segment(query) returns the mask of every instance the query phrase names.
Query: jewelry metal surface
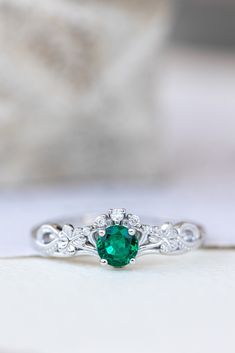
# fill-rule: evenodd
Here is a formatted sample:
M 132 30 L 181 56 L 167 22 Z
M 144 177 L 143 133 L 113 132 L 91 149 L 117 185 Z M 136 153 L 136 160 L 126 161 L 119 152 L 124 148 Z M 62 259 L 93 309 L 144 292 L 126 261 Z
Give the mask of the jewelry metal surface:
M 100 258 L 97 249 L 97 241 L 98 237 L 104 237 L 107 228 L 116 225 L 121 225 L 127 228 L 129 236 L 136 236 L 138 240 L 138 251 L 136 257 L 150 254 L 175 255 L 185 253 L 201 246 L 204 238 L 204 231 L 202 227 L 190 222 L 165 222 L 154 225 L 143 224 L 138 216 L 126 212 L 126 209 L 110 209 L 107 214 L 103 214 L 95 218 L 91 224 L 80 226 L 76 226 L 69 224 L 57 224 L 49 223 L 43 224 L 33 230 L 32 235 L 34 246 L 42 256 L 53 257 L 68 257 L 84 255 L 90 255 Z M 106 259 L 100 259 L 101 266 L 108 263 Z M 134 258 L 128 262 L 132 265 L 136 262 Z

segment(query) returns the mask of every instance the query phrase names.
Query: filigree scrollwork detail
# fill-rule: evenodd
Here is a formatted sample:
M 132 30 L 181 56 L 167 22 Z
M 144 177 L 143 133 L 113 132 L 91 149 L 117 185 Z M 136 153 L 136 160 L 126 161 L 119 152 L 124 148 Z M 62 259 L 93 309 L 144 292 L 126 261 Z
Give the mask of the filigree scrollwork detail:
M 194 224 L 190 223 L 183 222 L 178 224 L 166 223 L 159 226 L 155 226 L 149 227 L 149 233 L 146 242 L 140 248 L 140 256 L 148 253 L 152 253 L 156 252 L 169 255 L 182 253 L 198 247 L 202 241 L 202 232 L 199 227 Z
M 92 227 L 75 227 L 75 228 L 71 225 L 65 224 L 61 230 L 58 226 L 49 224 L 47 225 L 43 225 L 37 230 L 36 235 L 36 240 L 35 245 L 41 252 L 47 256 L 57 256 L 68 257 L 80 254 L 97 255 L 95 244 L 92 238 Z
M 187 222 L 175 223 L 165 223 L 155 226 L 142 224 L 139 217 L 135 215 L 127 213 L 125 209 L 110 209 L 107 214 L 103 214 L 95 218 L 93 223 L 87 226 L 77 227 L 67 224 L 61 226 L 57 224 L 45 224 L 40 226 L 33 232 L 34 242 L 35 245 L 42 255 L 46 256 L 67 257 L 81 255 L 89 255 L 98 256 L 97 247 L 97 241 L 99 234 L 104 233 L 107 228 L 113 225 L 121 225 L 128 228 L 129 234 L 135 234 L 138 240 L 138 251 L 137 256 L 156 253 L 171 255 L 186 252 L 200 246 L 203 239 L 203 230 L 198 226 L 192 223 Z

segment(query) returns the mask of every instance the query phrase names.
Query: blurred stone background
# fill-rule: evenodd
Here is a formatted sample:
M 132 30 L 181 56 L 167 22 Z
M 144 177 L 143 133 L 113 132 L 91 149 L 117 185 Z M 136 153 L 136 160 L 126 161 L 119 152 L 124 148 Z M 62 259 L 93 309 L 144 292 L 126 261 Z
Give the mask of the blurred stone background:
M 14 185 L 37 182 L 76 181 L 103 179 L 119 180 L 124 179 L 154 179 L 159 173 L 158 153 L 160 136 L 159 129 L 160 121 L 155 119 L 154 85 L 160 58 L 158 54 L 163 34 L 162 17 L 162 7 L 159 1 L 147 0 L 86 1 L 48 0 L 33 1 L 23 0 L 0 0 L 0 185 Z
M 235 24 L 235 4 L 233 0 L 204 1 L 190 0 L 161 1 L 147 0 L 0 0 L 0 187 L 58 182 L 121 181 L 156 181 L 179 177 L 189 179 L 190 175 L 204 177 L 203 172 L 211 178 L 222 172 L 231 177 L 235 174 L 235 147 L 234 132 L 235 92 L 234 88 L 235 72 L 234 38 Z

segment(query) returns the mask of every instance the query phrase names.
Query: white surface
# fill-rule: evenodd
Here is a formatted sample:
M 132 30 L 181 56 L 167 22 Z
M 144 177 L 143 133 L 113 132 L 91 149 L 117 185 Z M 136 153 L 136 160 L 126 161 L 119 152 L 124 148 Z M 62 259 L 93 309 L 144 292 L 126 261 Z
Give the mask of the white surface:
M 234 352 L 234 335 L 235 313 L 234 299 L 235 291 L 235 251 L 222 251 L 202 250 L 197 252 L 178 257 L 147 257 L 139 259 L 135 267 L 130 267 L 123 270 L 115 270 L 98 266 L 95 259 L 81 259 L 77 262 L 38 258 L 26 259 L 0 259 L 0 265 L 0 349 L 1 353 L 51 353 L 98 352 L 105 353 L 171 353 L 179 352 L 183 353 Z

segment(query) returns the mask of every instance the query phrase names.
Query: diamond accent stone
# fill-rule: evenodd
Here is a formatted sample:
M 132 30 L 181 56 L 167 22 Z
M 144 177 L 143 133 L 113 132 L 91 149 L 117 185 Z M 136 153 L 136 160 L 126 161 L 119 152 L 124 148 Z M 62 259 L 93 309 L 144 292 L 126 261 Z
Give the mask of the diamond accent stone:
M 125 214 L 126 210 L 124 209 L 116 208 L 118 209 L 114 209 L 110 210 L 110 217 L 112 220 L 112 221 L 119 223 L 124 219 Z
M 62 233 L 63 233 L 70 239 L 72 237 L 73 231 L 74 229 L 72 225 L 66 224 L 65 224 L 62 229 Z
M 90 227 L 86 226 L 88 227 L 83 227 L 82 231 L 83 235 L 87 237 L 87 235 L 88 237 L 91 231 Z
M 169 252 L 171 250 L 169 244 L 165 243 L 162 243 L 160 247 L 161 253 L 165 253 L 165 254 Z
M 77 248 L 81 247 L 82 246 L 86 243 L 86 237 L 84 233 L 84 229 L 82 228 L 75 228 L 73 234 L 73 240 L 72 238 L 71 244 Z
M 131 215 L 133 214 L 129 215 L 128 216 L 129 225 L 132 227 L 135 227 L 140 226 L 140 218 L 136 215 Z
M 74 245 L 71 243 L 70 242 L 66 249 L 67 252 L 72 255 L 73 254 L 74 254 L 76 250 Z
M 184 223 L 181 227 L 180 232 L 182 239 L 187 246 L 194 246 L 195 242 L 197 242 L 198 241 L 200 237 L 200 233 L 199 229 L 196 225 L 188 223 Z
M 69 242 L 69 241 L 68 237 L 64 235 L 63 235 L 59 237 L 59 240 L 57 244 L 58 248 L 60 251 L 64 250 L 67 246 Z
M 100 215 L 102 216 L 98 216 L 95 220 L 94 224 L 99 228 L 106 227 L 107 225 L 107 216 L 105 215 Z

